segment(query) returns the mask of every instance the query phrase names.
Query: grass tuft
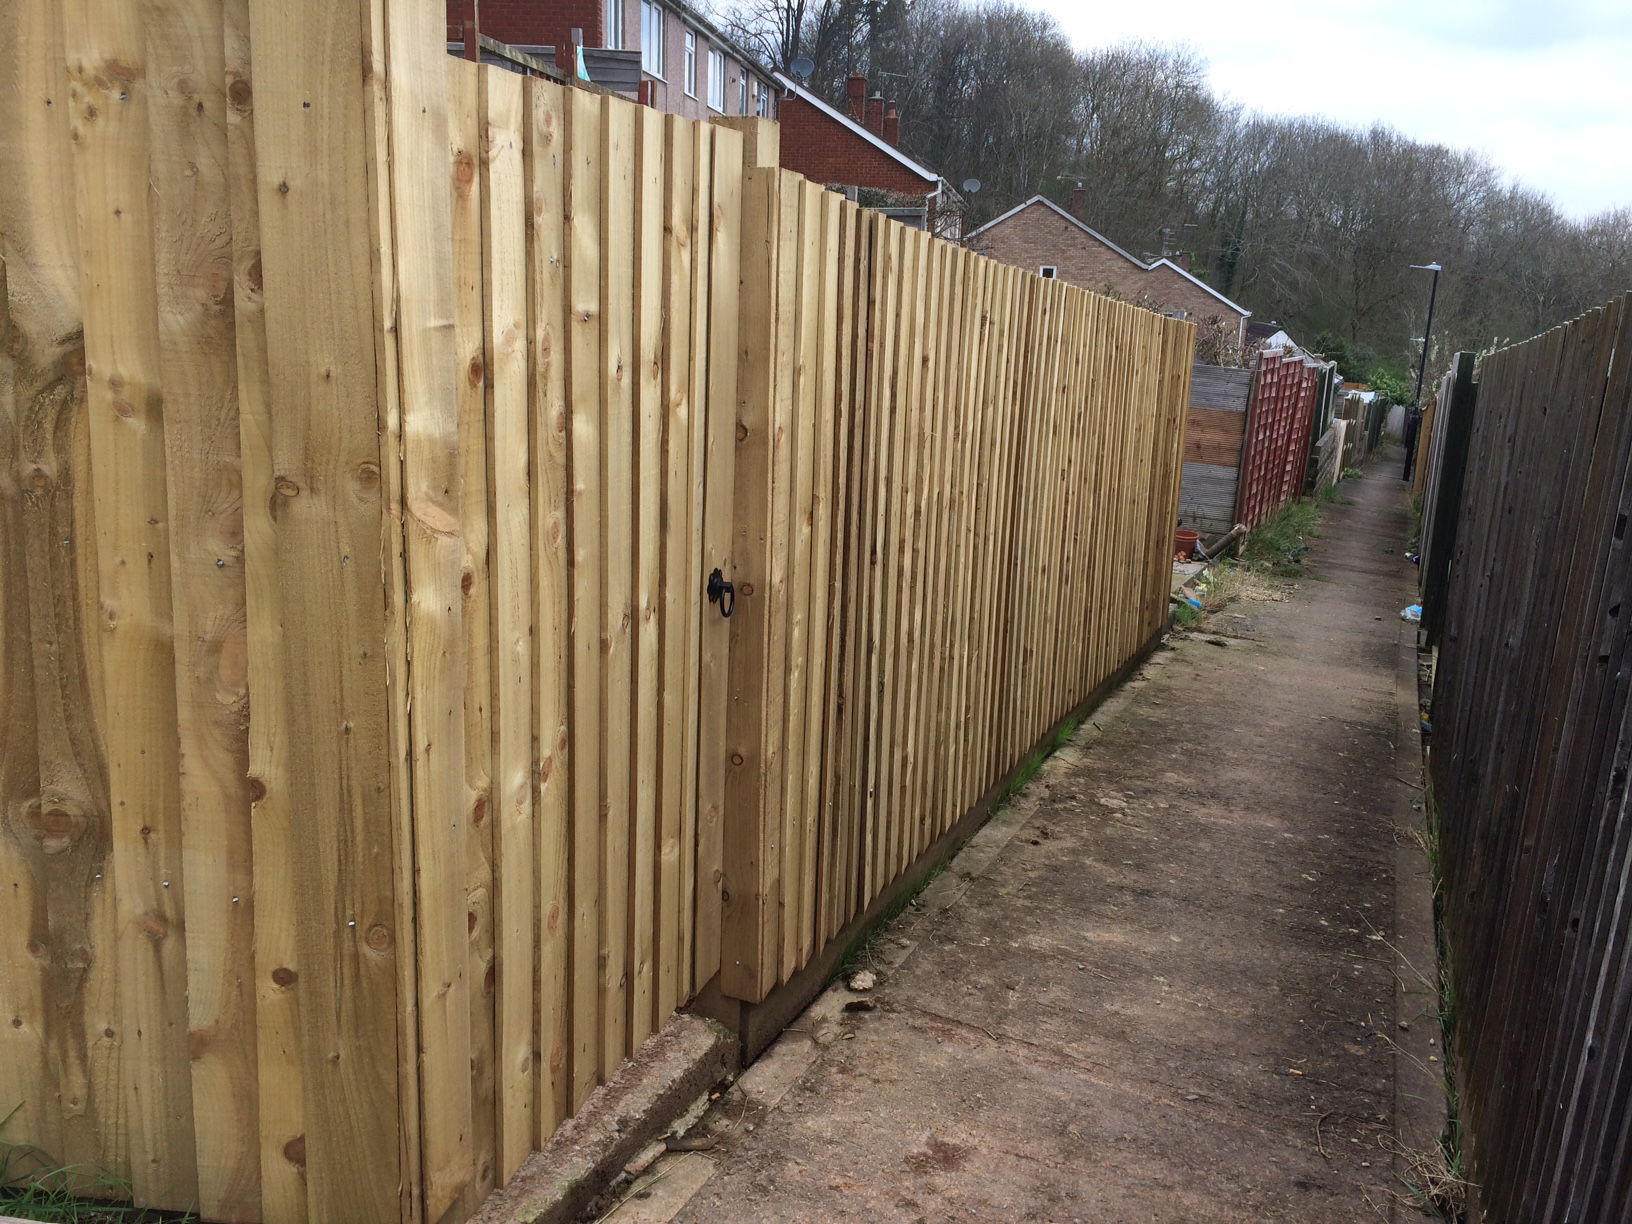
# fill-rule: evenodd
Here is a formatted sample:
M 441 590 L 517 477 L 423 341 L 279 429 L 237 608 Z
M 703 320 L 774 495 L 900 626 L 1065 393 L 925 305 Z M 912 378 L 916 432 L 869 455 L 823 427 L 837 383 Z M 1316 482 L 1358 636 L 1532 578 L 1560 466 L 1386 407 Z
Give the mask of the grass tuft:
M 1278 577 L 1298 577 L 1305 573 L 1305 560 L 1311 546 L 1310 542 L 1318 533 L 1319 522 L 1326 501 L 1321 498 L 1295 500 L 1286 504 L 1272 517 L 1250 531 L 1242 548 L 1241 564 Z
M 88 1168 L 57 1165 L 44 1151 L 31 1145 L 0 1142 L 0 1216 L 52 1224 L 186 1224 L 198 1218 L 190 1213 L 165 1212 L 133 1205 L 130 1185 L 120 1180 Z M 21 1107 L 16 1107 L 0 1120 L 1 1127 Z

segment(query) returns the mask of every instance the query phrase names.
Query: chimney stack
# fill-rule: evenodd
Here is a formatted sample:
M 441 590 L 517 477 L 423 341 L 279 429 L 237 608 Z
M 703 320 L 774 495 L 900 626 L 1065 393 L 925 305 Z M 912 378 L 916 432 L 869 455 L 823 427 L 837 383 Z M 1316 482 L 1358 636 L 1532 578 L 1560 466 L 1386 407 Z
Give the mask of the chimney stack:
M 1084 216 L 1086 197 L 1085 188 L 1079 183 L 1073 187 L 1068 199 L 1068 211 L 1079 220 L 1086 220 Z
M 863 126 L 874 135 L 878 135 L 882 133 L 884 101 L 882 94 L 876 92 L 866 100 L 866 112 Z
M 866 77 L 859 73 L 852 73 L 847 79 L 847 96 L 849 117 L 858 124 L 864 121 L 866 93 Z
M 889 100 L 885 103 L 882 127 L 882 137 L 888 144 L 895 146 L 899 144 L 900 132 L 900 122 L 896 100 Z

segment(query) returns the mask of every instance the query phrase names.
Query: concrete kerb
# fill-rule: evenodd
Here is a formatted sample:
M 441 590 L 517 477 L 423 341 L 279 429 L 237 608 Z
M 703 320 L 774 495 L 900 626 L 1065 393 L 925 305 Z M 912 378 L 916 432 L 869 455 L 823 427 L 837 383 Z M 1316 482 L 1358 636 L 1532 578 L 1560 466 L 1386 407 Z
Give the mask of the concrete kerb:
M 741 1071 L 735 1090 L 754 1106 L 770 1110 L 816 1058 L 823 1041 L 787 1027 L 803 1013 L 808 1024 L 835 1023 L 854 993 L 833 978 L 844 956 L 910 896 L 922 889 L 878 964 L 886 971 L 902 963 L 916 946 L 919 924 L 953 905 L 1030 820 L 1060 778 L 1078 764 L 1100 729 L 1130 702 L 1139 671 L 1166 662 L 1158 650 L 1170 625 L 1166 625 L 1130 660 L 1038 741 L 1045 746 L 1073 719 L 1084 720 L 1068 741 L 1046 757 L 1023 787 L 999 806 L 1019 767 L 995 787 L 813 961 L 759 1005 L 724 998 L 712 982 L 689 1008 L 652 1036 L 516 1174 L 480 1208 L 472 1224 L 572 1224 L 641 1156 L 668 1135 L 719 1084 Z M 713 1167 L 689 1152 L 668 1158 L 705 1167 L 704 1179 Z M 951 868 L 924 884 L 949 861 Z
M 474 1217 L 474 1224 L 571 1224 L 642 1150 L 661 1139 L 697 1100 L 737 1069 L 738 1038 L 718 1024 L 700 1016 L 681 1014 L 652 1036 L 556 1133 L 542 1151 L 533 1154 L 506 1186 L 491 1196 Z

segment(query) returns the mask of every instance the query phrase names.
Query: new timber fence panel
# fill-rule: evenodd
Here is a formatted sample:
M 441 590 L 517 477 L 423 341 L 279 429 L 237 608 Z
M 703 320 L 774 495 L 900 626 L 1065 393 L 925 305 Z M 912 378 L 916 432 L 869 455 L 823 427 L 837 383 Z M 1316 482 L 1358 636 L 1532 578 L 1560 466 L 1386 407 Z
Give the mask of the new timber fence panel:
M 1624 900 L 1632 871 L 1626 780 L 1632 736 L 1626 525 L 1632 505 L 1632 307 L 1631 295 L 1527 342 L 1484 357 L 1477 369 L 1478 415 L 1455 410 L 1467 382 L 1463 360 L 1441 390 L 1447 446 L 1459 419 L 1471 424 L 1436 673 L 1429 769 L 1443 838 L 1444 922 L 1457 998 L 1457 1071 L 1465 1125 L 1484 1216 L 1494 1221 L 1621 1219 L 1632 1209 L 1632 1168 L 1625 1157 L 1625 1107 L 1632 1067 L 1618 1054 L 1632 1016 L 1632 981 L 1627 968 L 1632 925 Z
M 0 140 L 16 173 L 0 184 L 0 698 L 7 728 L 0 769 L 0 1143 L 34 1143 L 55 1162 L 127 1179 L 141 1202 L 224 1220 L 464 1220 L 651 1033 L 707 986 L 755 1001 L 807 966 L 1010 773 L 1047 730 L 1146 645 L 1162 619 L 1193 335 L 1191 327 L 1005 267 L 902 226 L 779 169 L 772 123 L 693 124 L 610 96 L 444 56 L 434 6 L 400 0 L 167 0 L 105 16 L 86 2 L 5 5 Z M 730 619 L 704 593 L 713 568 L 736 587 Z
M 743 315 L 763 320 L 760 343 L 745 335 L 740 350 L 734 480 L 737 523 L 731 574 L 740 594 L 732 628 L 724 926 L 721 984 L 727 995 L 756 1002 L 797 971 L 1017 764 L 1039 738 L 1148 641 L 1165 616 L 1167 546 L 1176 512 L 1192 340 L 1187 325 L 988 263 L 828 199 L 792 175 L 749 167 L 744 182 Z M 863 259 L 841 271 L 856 293 L 830 292 L 808 274 L 848 250 L 826 218 L 836 212 L 839 234 L 852 224 Z M 814 628 L 830 618 L 849 625 L 837 653 L 826 652 Z M 804 777 L 825 776 L 830 799 L 814 804 Z M 945 719 L 948 703 L 965 707 L 972 717 Z M 830 430 L 845 439 L 829 459 Z

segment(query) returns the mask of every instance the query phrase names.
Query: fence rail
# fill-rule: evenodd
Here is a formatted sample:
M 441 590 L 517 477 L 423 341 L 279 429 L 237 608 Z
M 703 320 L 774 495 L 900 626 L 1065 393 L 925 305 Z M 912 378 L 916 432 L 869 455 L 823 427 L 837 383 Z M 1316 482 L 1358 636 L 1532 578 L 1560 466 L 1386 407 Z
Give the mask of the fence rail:
M 1632 912 L 1624 903 L 1632 870 L 1626 779 L 1632 747 L 1627 521 L 1632 509 L 1632 306 L 1631 296 L 1480 362 L 1458 523 L 1443 503 L 1434 511 L 1436 549 L 1443 547 L 1440 525 L 1455 524 L 1434 695 L 1430 772 L 1443 830 L 1444 919 L 1455 986 L 1460 1094 L 1485 1218 L 1498 1222 L 1625 1219 L 1632 1210 L 1632 1169 L 1625 1134 L 1632 1065 L 1624 1058 L 1632 1001 L 1626 954 L 1632 943 Z M 1455 438 L 1471 406 L 1453 371 L 1439 400 L 1447 412 L 1427 486 L 1441 503 L 1457 491 Z
M 1193 328 L 1011 269 L 888 221 L 777 168 L 774 124 L 692 124 L 613 97 L 446 56 L 441 11 L 397 0 L 192 0 L 105 12 L 86 1 L 18 0 L 1 12 L 0 147 L 16 173 L 0 181 L 0 594 L 0 1004 L 0 1137 L 129 1181 L 140 1201 L 222 1220 L 463 1220 L 663 1019 L 709 984 L 753 1002 L 796 973 L 1028 752 L 1039 735 L 1147 644 L 1163 619 Z M 735 596 L 704 597 L 714 568 Z

